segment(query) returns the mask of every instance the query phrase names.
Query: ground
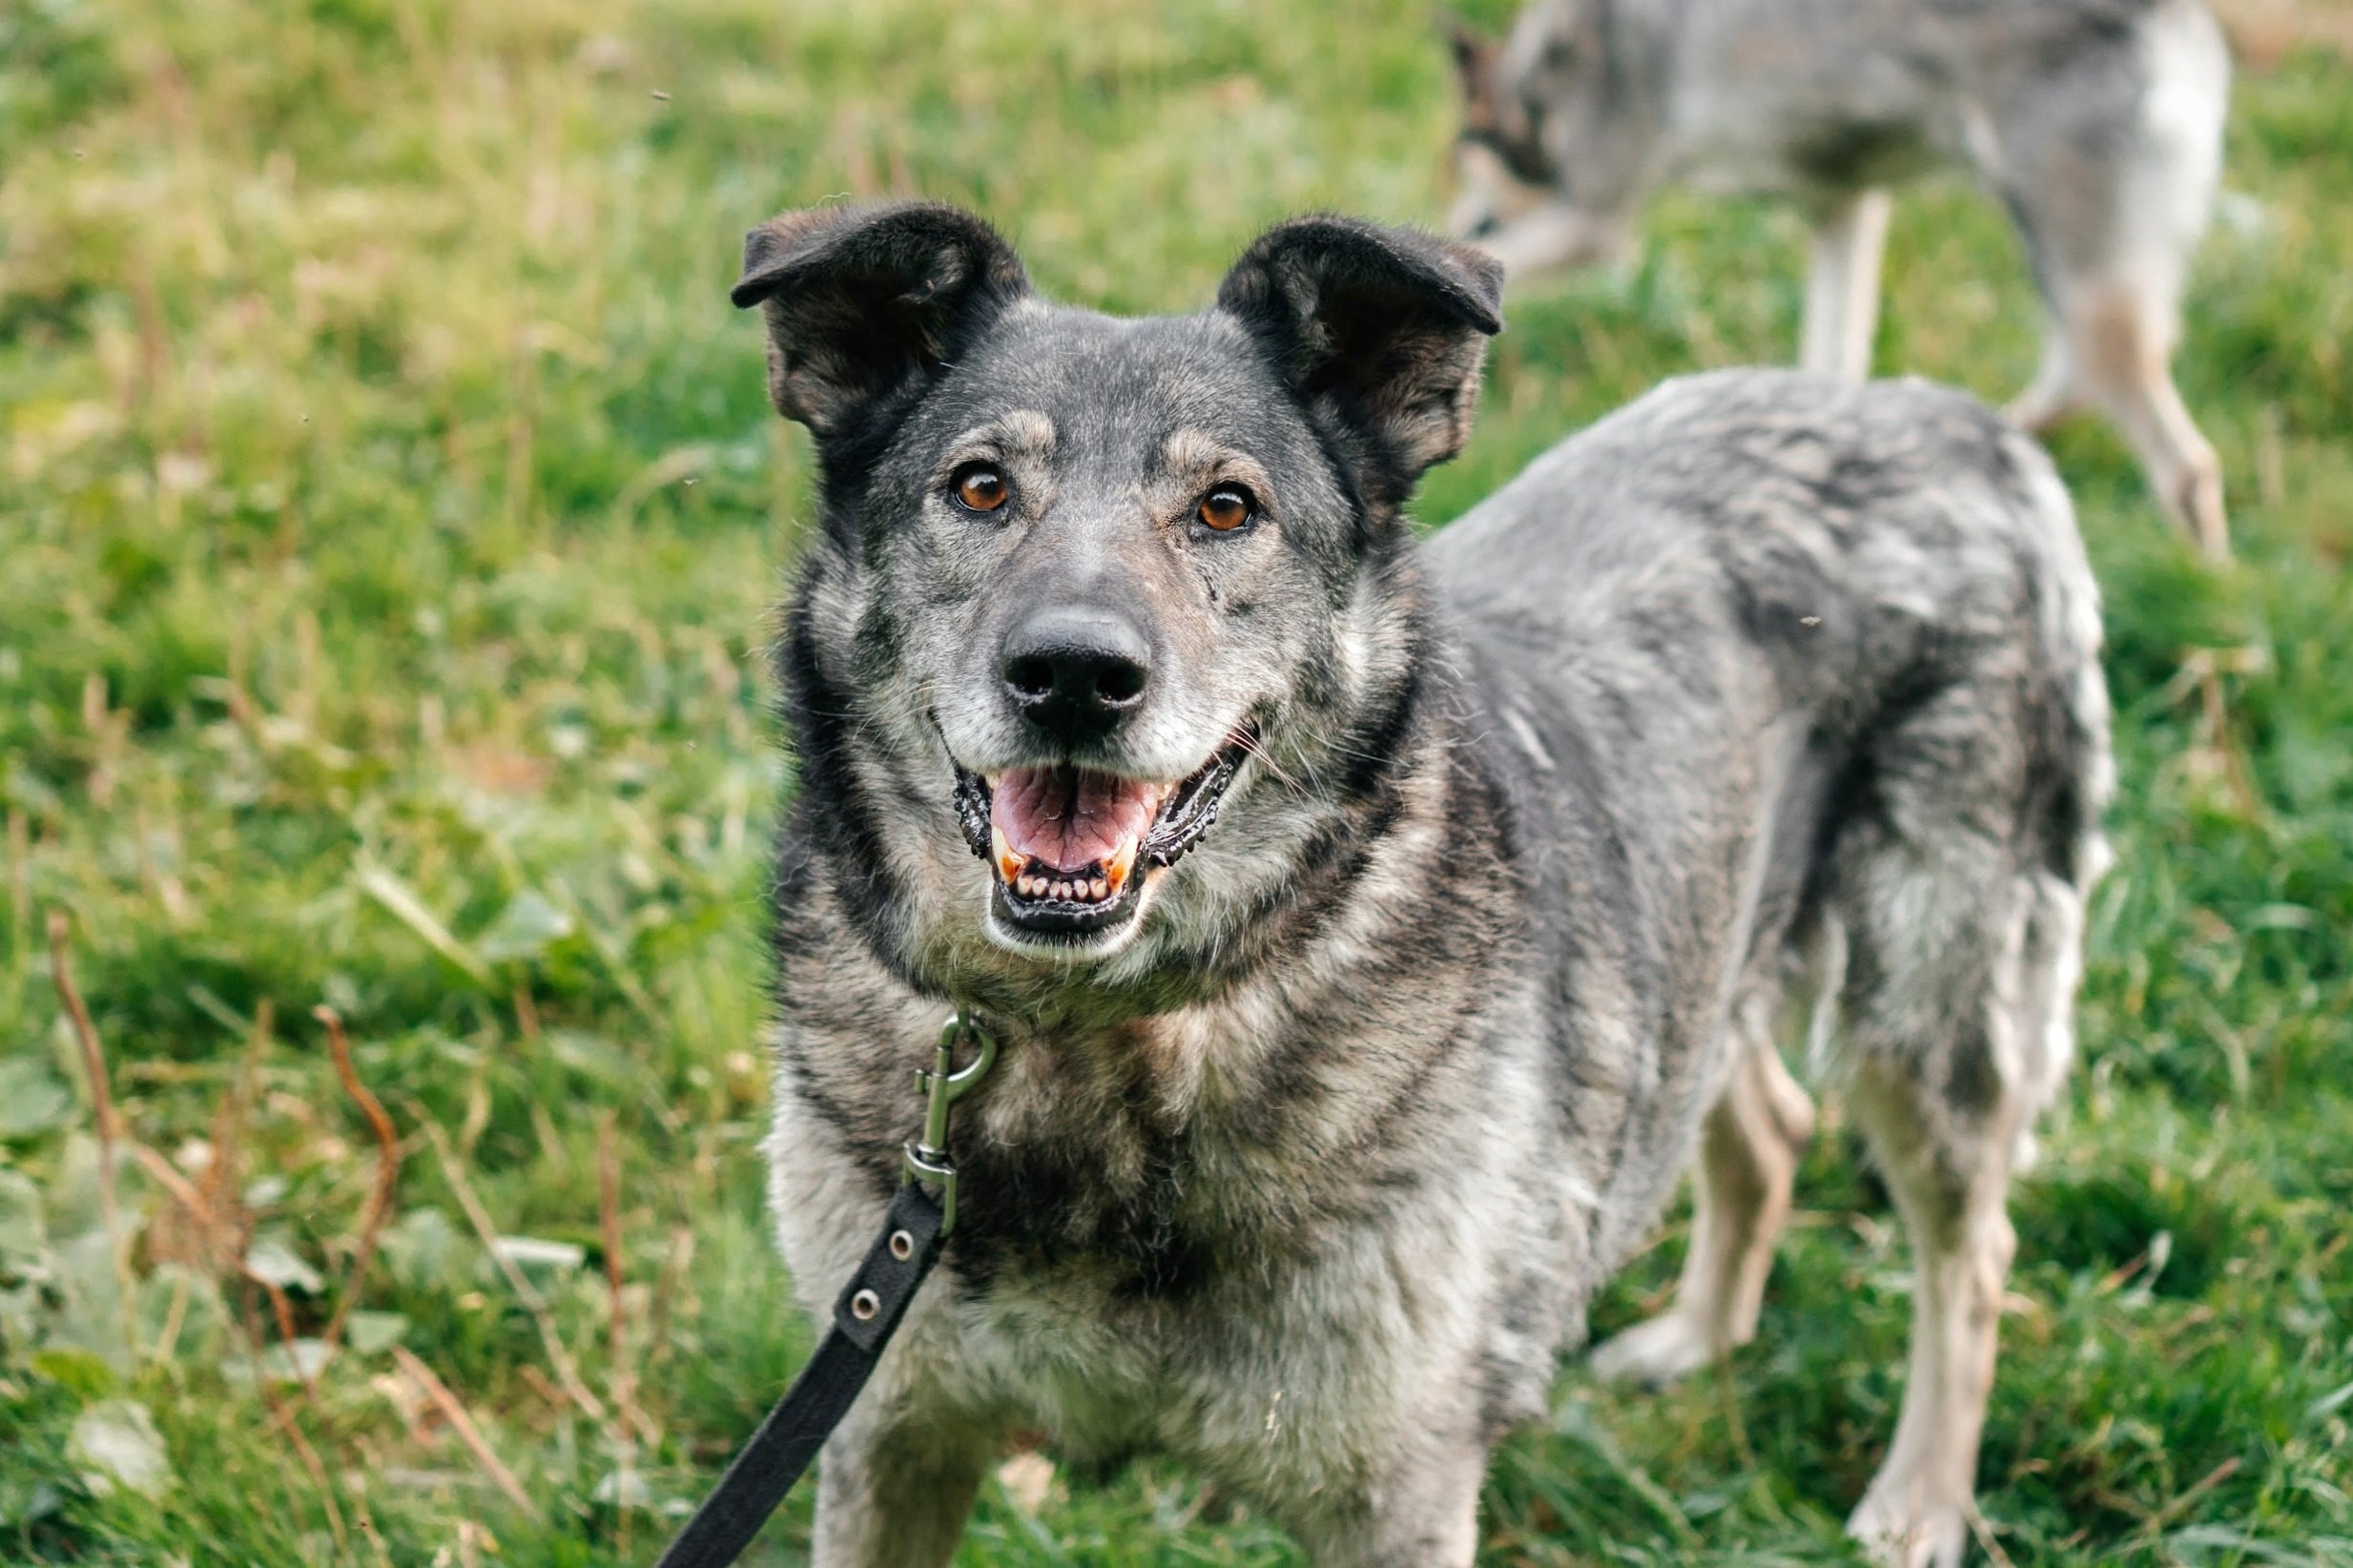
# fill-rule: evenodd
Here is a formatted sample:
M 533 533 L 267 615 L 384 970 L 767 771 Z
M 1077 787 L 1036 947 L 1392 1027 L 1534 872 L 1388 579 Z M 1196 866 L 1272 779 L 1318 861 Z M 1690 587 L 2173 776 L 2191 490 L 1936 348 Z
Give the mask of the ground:
M 784 205 L 906 190 L 977 203 L 1007 226 L 1052 294 L 1118 310 L 1192 308 L 1259 226 L 1306 207 L 1430 223 L 1444 212 L 1450 82 L 1435 17 L 1418 4 L 1049 7 L 1041 0 L 25 0 L 0 11 L 0 1560 L 98 1563 L 642 1563 L 806 1351 L 760 1219 L 762 860 L 788 775 L 760 650 L 808 507 L 808 447 L 765 407 L 756 324 L 725 303 L 743 229 Z M 2079 425 L 2055 441 L 2107 595 L 2123 785 L 2113 826 L 2121 859 L 2095 900 L 2078 1071 L 2016 1202 L 2020 1259 L 1980 1476 L 1990 1548 L 2012 1562 L 2353 1563 L 2353 78 L 2342 9 L 2251 2 L 2220 213 L 2191 288 L 2181 382 L 2226 462 L 2240 556 L 2210 570 L 2168 533 L 2114 435 Z M 1836 1126 L 1817 1140 L 1757 1343 L 1669 1396 L 1617 1394 L 1564 1366 L 1552 1422 L 1501 1451 L 1481 1515 L 1489 1563 L 1825 1561 L 1894 1420 L 1908 1298 L 1897 1228 Z M 1472 450 L 1430 482 L 1418 516 L 1439 526 L 1558 437 L 1676 371 L 1792 355 L 1802 230 L 1774 205 L 1667 198 L 1634 265 L 1513 299 Z M 1166 1467 L 1085 1482 L 1026 1462 L 987 1487 L 960 1563 L 1166 1565 L 1296 1562 L 1260 1517 Z M 2015 243 L 1988 203 L 1954 188 L 1900 199 L 1879 361 L 2007 397 L 2033 368 L 2036 313 Z M 339 1013 L 402 1160 L 380 1227 L 369 1222 L 382 1148 L 330 1054 L 319 1005 Z M 1658 1303 L 1682 1248 L 1679 1218 L 1600 1304 L 1605 1331 Z M 103 1124 L 56 962 L 87 1007 L 114 1096 Z M 799 1560 L 805 1496 L 772 1526 L 755 1561 Z M 111 1245 L 99 1134 L 116 1153 Z

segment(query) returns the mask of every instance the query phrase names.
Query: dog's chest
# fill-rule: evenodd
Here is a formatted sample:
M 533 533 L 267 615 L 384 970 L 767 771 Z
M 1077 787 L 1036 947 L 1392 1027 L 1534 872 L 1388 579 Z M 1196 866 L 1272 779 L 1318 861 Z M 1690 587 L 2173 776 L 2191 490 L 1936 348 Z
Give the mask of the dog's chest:
M 1135 1452 L 1166 1452 L 1213 1466 L 1338 1474 L 1369 1434 L 1391 1432 L 1423 1382 L 1422 1362 L 1458 1366 L 1477 1340 L 1492 1280 L 1480 1237 L 1519 1228 L 1520 1217 L 1496 1209 L 1495 1191 L 1464 1170 L 1411 1192 L 1311 1181 L 1277 1158 L 1198 1132 L 1179 1139 L 1146 1129 L 1095 1129 L 1097 1168 L 1042 1168 L 1034 1154 L 1021 1173 L 983 1162 L 974 1166 L 975 1216 L 950 1254 L 955 1335 L 945 1382 L 966 1403 L 1048 1433 L 1064 1459 L 1111 1464 Z
M 1318 1184 L 1294 1150 L 1317 1140 L 1300 1122 L 1315 1112 L 1278 1094 L 1262 1094 L 1250 1106 L 1205 1100 L 1197 1043 L 1170 1042 L 1166 1031 L 1136 1024 L 1089 1037 L 1029 1041 L 980 1113 L 979 1134 L 960 1154 L 968 1188 L 989 1198 L 974 1206 L 952 1259 L 957 1272 L 980 1291 L 1024 1283 L 1088 1294 L 1101 1311 L 1114 1316 L 1198 1297 L 1238 1268 L 1262 1272 L 1308 1243 L 1284 1217 L 1311 1199 Z

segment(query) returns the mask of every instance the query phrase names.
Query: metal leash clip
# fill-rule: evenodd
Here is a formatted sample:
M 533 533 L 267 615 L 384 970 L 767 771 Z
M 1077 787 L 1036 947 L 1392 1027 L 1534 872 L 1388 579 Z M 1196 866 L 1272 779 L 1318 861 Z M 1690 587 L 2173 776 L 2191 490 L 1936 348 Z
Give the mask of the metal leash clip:
M 922 1132 L 904 1148 L 903 1183 L 937 1188 L 943 1217 L 938 1233 L 943 1238 L 953 1232 L 957 1218 L 957 1173 L 946 1149 L 949 1114 L 953 1102 L 970 1090 L 992 1067 L 999 1048 L 996 1039 L 960 1005 L 942 1026 L 932 1068 L 916 1070 L 917 1082 L 927 1097 Z M 960 1071 L 954 1068 L 954 1051 L 959 1039 L 971 1039 L 979 1052 Z

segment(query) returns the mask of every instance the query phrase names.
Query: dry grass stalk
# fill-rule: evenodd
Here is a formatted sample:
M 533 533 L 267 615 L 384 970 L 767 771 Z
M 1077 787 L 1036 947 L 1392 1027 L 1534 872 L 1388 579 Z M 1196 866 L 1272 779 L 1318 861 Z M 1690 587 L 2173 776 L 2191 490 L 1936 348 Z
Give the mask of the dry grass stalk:
M 444 1175 L 476 1233 L 536 1324 L 550 1363 L 565 1393 L 590 1419 L 603 1425 L 609 1418 L 605 1406 L 584 1384 L 575 1363 L 557 1330 L 546 1300 L 499 1244 L 497 1231 L 475 1192 L 445 1133 L 428 1118 L 421 1124 L 432 1144 Z
M 236 1078 L 223 1088 L 213 1116 L 212 1158 L 202 1174 L 201 1188 L 216 1216 L 226 1221 L 237 1207 L 245 1124 L 256 1097 L 261 1061 L 274 1033 L 274 1005 L 266 996 L 259 1001 Z
M 263 1337 L 254 1322 L 251 1288 L 256 1278 L 248 1271 L 240 1275 L 247 1288 L 239 1292 L 240 1310 L 237 1316 L 256 1392 L 262 1400 L 274 1425 L 295 1452 L 319 1491 L 340 1555 L 349 1548 L 346 1528 L 331 1479 L 320 1458 L 273 1388 L 263 1355 Z M 195 1189 L 183 1182 L 180 1188 L 193 1196 Z M 289 1358 L 295 1353 L 289 1341 Z
M 249 1284 L 259 1287 L 268 1297 L 279 1332 L 307 1397 L 315 1403 L 317 1393 L 314 1375 L 302 1366 L 294 1347 L 298 1336 L 291 1301 L 279 1284 L 250 1269 L 232 1237 L 224 1234 L 219 1222 L 201 1192 L 155 1149 L 135 1140 L 127 1145 L 134 1161 L 189 1212 L 207 1256 L 227 1267 Z
M 497 1456 L 460 1400 L 424 1363 L 402 1346 L 395 1344 L 391 1352 L 400 1371 L 423 1390 L 485 1471 L 521 1512 L 535 1513 L 531 1500 L 511 1471 Z
M 321 1337 L 331 1352 L 340 1343 L 349 1315 L 358 1299 L 390 1209 L 402 1158 L 398 1136 L 382 1105 L 358 1077 L 340 1017 L 332 1008 L 321 1004 L 312 1014 L 324 1025 L 335 1068 L 346 1093 L 356 1103 L 372 1128 L 379 1147 L 376 1179 L 364 1210 L 352 1259 L 333 1314 Z
M 259 1353 L 258 1340 L 247 1324 L 248 1350 L 258 1390 L 274 1425 L 292 1447 L 319 1492 L 340 1553 L 349 1550 L 347 1531 L 329 1475 L 319 1455 L 300 1431 L 292 1414 L 268 1385 Z
M 367 1541 L 378 1568 L 393 1568 L 392 1561 L 383 1540 L 364 1501 L 356 1496 L 354 1502 L 355 1523 L 361 1537 Z
M 11 807 L 7 815 L 7 831 L 10 860 L 10 908 L 11 929 L 20 943 L 29 940 L 31 927 L 31 836 L 29 820 L 24 811 Z
M 2171 1499 L 2146 1518 L 2136 1537 L 2135 1544 L 2154 1543 L 2169 1524 L 2186 1511 L 2195 1500 L 2227 1479 L 2241 1468 L 2242 1458 L 2234 1455 L 2224 1459 L 2190 1487 Z
M 68 921 L 62 913 L 52 911 L 48 924 L 52 980 L 67 1008 L 92 1085 L 100 1151 L 101 1208 L 121 1286 L 125 1335 L 135 1355 L 135 1322 L 129 1257 L 120 1234 L 118 1202 L 114 1187 L 114 1150 L 118 1142 L 192 1218 L 205 1256 L 217 1261 L 224 1256 L 219 1227 L 208 1199 L 157 1152 L 136 1140 L 122 1140 L 120 1119 L 111 1097 L 103 1052 L 87 1009 L 72 979 L 67 953 Z M 345 1526 L 324 1464 L 272 1390 L 261 1358 L 261 1336 L 252 1326 L 249 1310 L 242 1326 L 257 1386 L 272 1418 L 316 1483 L 340 1549 L 346 1543 Z M 239 1256 L 230 1255 L 235 1269 L 249 1284 L 260 1284 L 269 1293 L 289 1357 L 299 1372 L 304 1372 L 292 1344 L 295 1337 L 291 1306 L 279 1287 L 254 1273 Z M 316 1392 L 305 1374 L 303 1392 L 315 1403 Z
M 112 1095 L 103 1050 L 87 1008 L 72 980 L 68 954 L 70 924 L 63 911 L 51 910 L 47 927 L 52 982 L 68 1013 L 92 1092 L 98 1147 L 97 1183 L 102 1223 L 117 1285 L 125 1346 L 135 1359 L 137 1352 L 134 1280 L 126 1238 L 121 1226 L 115 1166 L 115 1147 L 121 1128 Z
M 1995 1568 L 2014 1568 L 2013 1563 L 1996 1538 L 1983 1514 L 1972 1502 L 1968 1511 L 1967 1520 L 1972 1536 Z
M 626 1424 L 650 1442 L 657 1436 L 649 1420 L 634 1401 L 635 1376 L 627 1350 L 627 1319 L 624 1257 L 618 1208 L 619 1166 L 614 1112 L 606 1111 L 600 1122 L 597 1152 L 600 1200 L 600 1227 L 609 1306 L 609 1353 L 611 1366 L 610 1385 L 612 1399 Z
M 81 717 L 90 737 L 92 757 L 85 783 L 92 805 L 102 813 L 110 806 L 114 792 L 116 769 L 114 764 L 123 727 L 118 726 L 111 710 L 107 682 L 103 674 L 95 670 L 87 671 L 82 691 Z
M 660 1359 L 670 1342 L 670 1326 L 675 1298 L 682 1288 L 694 1252 L 694 1234 L 689 1226 L 674 1227 L 662 1266 L 657 1274 L 649 1313 L 648 1342 L 650 1356 Z

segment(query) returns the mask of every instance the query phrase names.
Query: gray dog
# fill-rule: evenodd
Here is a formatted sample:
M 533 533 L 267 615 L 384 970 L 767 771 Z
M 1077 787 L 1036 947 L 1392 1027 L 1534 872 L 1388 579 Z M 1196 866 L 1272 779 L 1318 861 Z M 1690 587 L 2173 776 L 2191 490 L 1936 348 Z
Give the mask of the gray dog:
M 1518 276 L 1620 251 L 1643 200 L 1663 182 L 1797 196 L 1816 224 L 1801 363 L 1858 380 L 1868 374 L 1889 184 L 1941 168 L 1966 168 L 2004 202 L 2024 240 L 2050 316 L 2040 373 L 2010 413 L 2038 430 L 2088 403 L 2115 421 L 2135 447 L 2162 505 L 2216 557 L 2228 551 L 2219 464 L 2170 379 L 2180 292 L 2217 185 L 2230 65 L 2220 31 L 2199 0 L 1537 0 L 1499 47 L 1458 31 L 1455 45 L 1467 108 L 1457 153 L 1465 188 L 1454 226 L 1494 251 Z
M 1464 444 L 1501 274 L 1474 249 L 1334 217 L 1286 222 L 1250 246 L 1201 315 L 1125 320 L 1048 304 L 989 226 L 953 208 L 909 204 L 791 213 L 753 232 L 735 300 L 764 306 L 774 403 L 815 434 L 819 515 L 778 650 L 800 773 L 774 893 L 778 1001 L 772 1202 L 803 1301 L 822 1316 L 891 1194 L 945 1002 L 973 1007 L 1003 1045 L 951 1133 L 963 1207 L 941 1269 L 822 1463 L 815 1561 L 877 1568 L 943 1563 L 1004 1434 L 1040 1429 L 1077 1465 L 1164 1452 L 1265 1505 L 1321 1563 L 1462 1568 L 1491 1445 L 1544 1407 L 1558 1353 L 1582 1342 L 1591 1293 L 1647 1233 L 1697 1146 L 1704 1177 L 1687 1276 L 1673 1310 L 1613 1344 L 1617 1363 L 1669 1374 L 1748 1336 L 1810 1108 L 1775 1052 L 1776 1003 L 1809 1004 L 1911 1230 L 1918 1262 L 1910 1382 L 1892 1451 L 1852 1522 L 1888 1562 L 1951 1562 L 1962 1547 L 2012 1238 L 2005 1186 L 2069 1055 L 2080 918 L 2109 782 L 2095 596 L 2061 486 L 2033 444 L 1957 393 L 1757 371 L 1681 381 L 1569 443 L 1426 546 L 1401 511 L 1421 472 Z

